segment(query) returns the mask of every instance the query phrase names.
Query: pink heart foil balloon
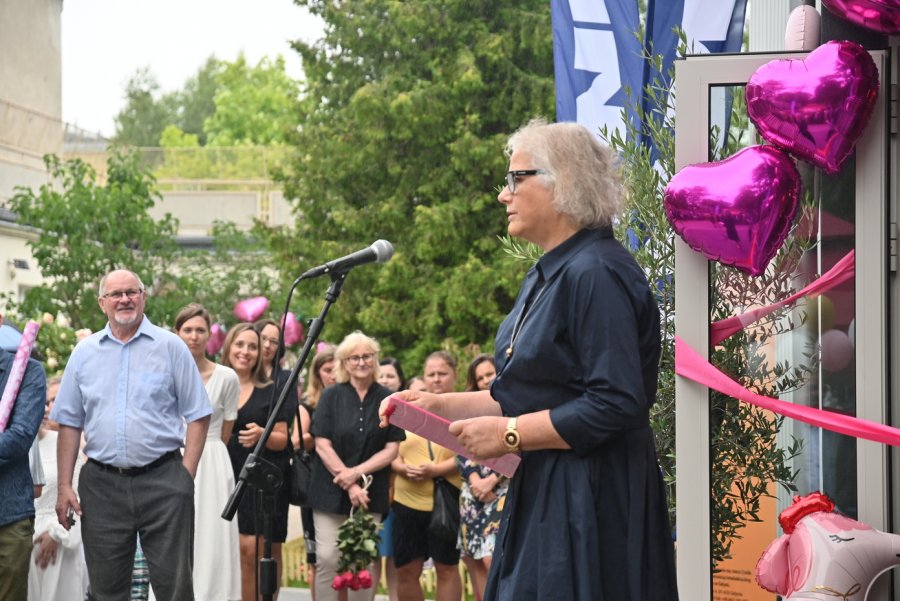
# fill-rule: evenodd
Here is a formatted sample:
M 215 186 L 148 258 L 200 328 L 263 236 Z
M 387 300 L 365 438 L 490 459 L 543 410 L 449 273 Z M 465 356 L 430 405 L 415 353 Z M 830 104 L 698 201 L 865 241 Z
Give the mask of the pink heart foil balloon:
M 226 335 L 225 329 L 221 324 L 215 323 L 210 327 L 210 334 L 206 346 L 206 353 L 211 356 L 218 354 L 222 348 Z
M 757 69 L 748 82 L 745 90 L 748 115 L 764 139 L 831 174 L 835 174 L 853 151 L 867 124 L 878 94 L 879 82 L 877 67 L 868 52 L 861 45 L 844 41 L 833 41 L 820 46 L 804 59 L 774 60 Z
M 239 301 L 235 306 L 233 311 L 235 316 L 242 321 L 247 322 L 253 322 L 260 318 L 265 312 L 269 305 L 269 301 L 266 297 L 258 296 Z
M 864 28 L 877 32 L 891 34 L 900 32 L 900 1 L 896 0 L 823 0 L 823 4 L 834 14 Z
M 683 168 L 670 181 L 664 193 L 664 207 L 668 221 L 688 245 L 708 258 L 732 266 L 753 276 L 761 275 L 784 241 L 799 205 L 800 176 L 792 159 L 772 146 L 753 146 L 721 161 L 691 165 Z
M 286 346 L 291 346 L 302 341 L 304 336 L 304 331 L 303 327 L 292 312 L 288 312 L 282 319 L 284 338 L 284 342 Z

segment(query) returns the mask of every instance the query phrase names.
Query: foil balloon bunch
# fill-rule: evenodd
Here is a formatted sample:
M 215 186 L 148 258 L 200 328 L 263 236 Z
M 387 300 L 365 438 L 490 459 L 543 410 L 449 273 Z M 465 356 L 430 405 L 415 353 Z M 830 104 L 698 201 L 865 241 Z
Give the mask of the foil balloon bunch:
M 868 121 L 878 93 L 879 82 L 877 68 L 867 51 L 853 42 L 829 42 L 816 49 L 804 59 L 776 60 L 763 65 L 751 76 L 746 88 L 748 115 L 769 145 L 746 148 L 723 160 L 686 166 L 673 177 L 665 189 L 664 206 L 668 221 L 688 245 L 708 258 L 755 276 L 761 275 L 784 242 L 798 208 L 801 188 L 799 172 L 790 154 L 832 174 L 837 172 L 852 152 Z

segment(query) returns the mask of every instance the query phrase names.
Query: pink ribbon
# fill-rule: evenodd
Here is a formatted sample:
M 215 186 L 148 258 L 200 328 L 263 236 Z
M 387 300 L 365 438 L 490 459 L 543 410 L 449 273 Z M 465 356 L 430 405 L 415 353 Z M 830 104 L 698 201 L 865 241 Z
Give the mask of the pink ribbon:
M 711 324 L 710 329 L 710 345 L 714 346 L 751 324 L 781 308 L 795 302 L 803 297 L 819 295 L 855 276 L 855 251 L 851 251 L 819 278 L 801 290 L 783 300 L 768 306 L 758 308 L 739 315 L 730 317 Z
M 716 368 L 703 358 L 677 335 L 675 341 L 675 370 L 677 374 L 712 389 L 750 404 L 805 423 L 842 434 L 894 446 L 900 446 L 900 429 L 854 417 L 795 404 L 751 392 Z
M 34 321 L 29 321 L 26 325 L 12 365 L 8 379 L 0 399 L 0 432 L 5 431 L 12 411 L 26 370 L 29 357 L 41 325 Z

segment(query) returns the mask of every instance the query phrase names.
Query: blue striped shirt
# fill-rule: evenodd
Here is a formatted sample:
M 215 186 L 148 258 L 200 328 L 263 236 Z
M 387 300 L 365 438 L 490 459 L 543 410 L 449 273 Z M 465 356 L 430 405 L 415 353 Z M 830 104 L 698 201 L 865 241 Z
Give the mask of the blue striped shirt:
M 63 425 L 83 429 L 85 437 L 85 454 L 96 461 L 120 467 L 136 467 L 146 465 L 166 453 L 183 447 L 186 424 L 211 414 L 211 406 L 194 360 L 184 342 L 176 335 L 154 325 L 144 316 L 138 330 L 130 340 L 123 343 L 113 336 L 108 323 L 105 329 L 93 334 L 78 345 L 69 359 L 50 418 Z

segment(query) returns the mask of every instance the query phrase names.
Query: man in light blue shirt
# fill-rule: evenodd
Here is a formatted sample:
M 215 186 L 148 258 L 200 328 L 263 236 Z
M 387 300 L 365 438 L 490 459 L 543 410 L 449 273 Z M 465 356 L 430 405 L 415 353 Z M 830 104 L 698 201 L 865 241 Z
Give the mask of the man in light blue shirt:
M 99 289 L 99 305 L 109 319 L 107 327 L 82 341 L 71 354 L 50 418 L 60 424 L 58 439 L 58 519 L 67 528 L 70 509 L 82 519 L 82 535 L 93 599 L 100 601 L 127 601 L 138 533 L 148 562 L 152 586 L 159 601 L 193 599 L 191 575 L 194 519 L 193 480 L 205 441 L 211 408 L 195 363 L 187 347 L 177 336 L 152 324 L 144 315 L 146 292 L 139 276 L 128 270 L 115 270 L 103 277 Z M 72 488 L 73 470 L 83 430 L 85 441 L 84 452 L 89 460 L 81 471 L 78 496 Z

